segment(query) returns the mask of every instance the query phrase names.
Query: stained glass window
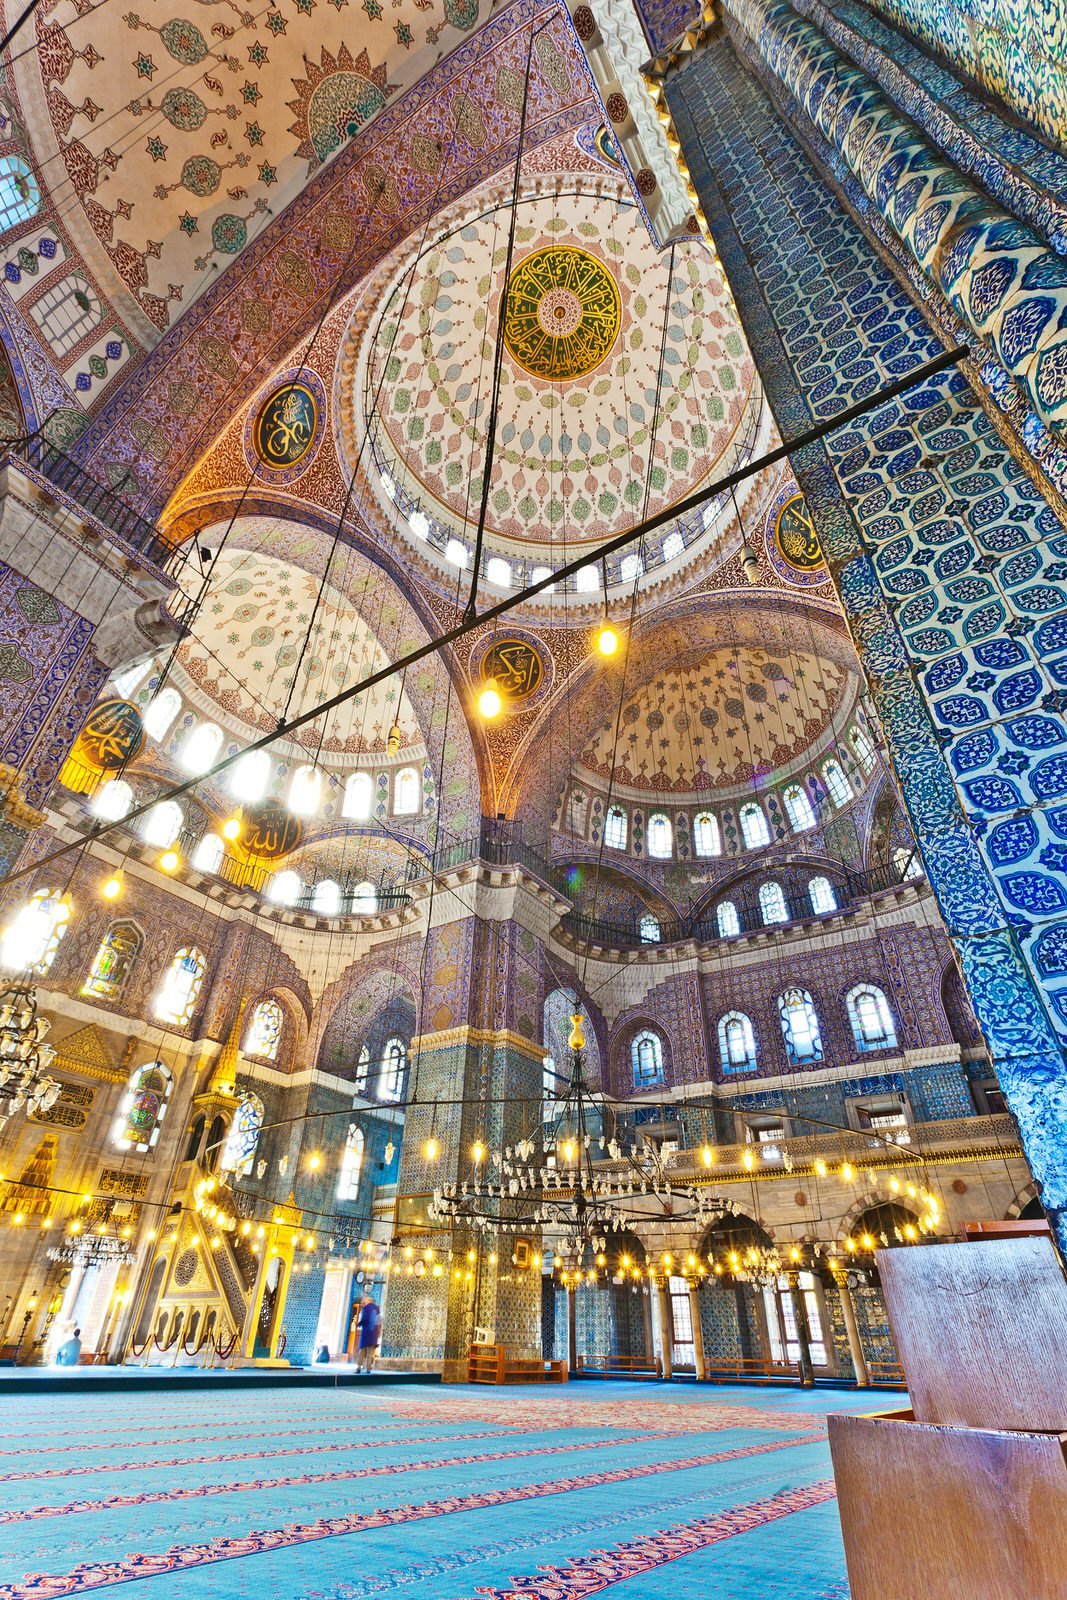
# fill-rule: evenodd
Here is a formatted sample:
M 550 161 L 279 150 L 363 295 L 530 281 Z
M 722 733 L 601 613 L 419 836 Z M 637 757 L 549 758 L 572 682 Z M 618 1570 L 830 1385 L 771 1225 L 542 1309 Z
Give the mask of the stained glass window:
M 694 850 L 699 857 L 718 856 L 721 852 L 721 842 L 718 822 L 714 814 L 705 812 L 698 815 L 694 820 L 693 831 Z
M 721 1068 L 725 1072 L 736 1072 L 756 1069 L 757 1063 L 756 1043 L 751 1021 L 745 1014 L 735 1011 L 725 1015 L 719 1020 L 718 1029 Z
M 136 1068 L 128 1081 L 127 1091 L 120 1105 L 115 1130 L 115 1141 L 119 1149 L 146 1152 L 155 1146 L 166 1109 L 172 1082 L 170 1073 L 164 1065 L 157 1061 Z
M 634 1085 L 639 1088 L 663 1082 L 663 1055 L 661 1038 L 650 1029 L 644 1029 L 635 1036 L 631 1045 L 631 1060 Z
M 367 880 L 357 886 L 353 892 L 353 900 L 352 909 L 355 914 L 373 915 L 377 912 L 378 906 L 377 892 L 374 885 Z
M 349 775 L 346 782 L 342 810 L 342 816 L 354 820 L 368 820 L 371 816 L 374 788 L 373 780 L 370 774 L 365 772 L 356 772 Z
M 159 691 L 148 705 L 143 714 L 143 724 L 145 732 L 148 736 L 158 741 L 162 740 L 173 724 L 182 706 L 181 695 L 174 689 L 168 686 Z
M 267 897 L 273 903 L 286 906 L 294 904 L 303 892 L 304 885 L 301 876 L 292 869 L 284 869 L 273 876 L 268 886 Z
M 667 816 L 661 813 L 655 813 L 649 817 L 647 831 L 647 848 L 649 856 L 658 859 L 670 859 L 672 852 L 672 831 L 671 824 Z
M 97 951 L 82 990 L 83 995 L 112 999 L 120 994 L 129 977 L 143 942 L 142 935 L 134 925 L 128 922 L 118 922 L 108 929 Z
M 817 876 L 809 881 L 809 895 L 813 911 L 819 914 L 831 912 L 837 909 L 837 902 L 834 890 L 829 880 L 824 876 Z
M 646 913 L 640 918 L 638 926 L 639 937 L 642 944 L 659 943 L 661 936 L 661 929 L 659 921 L 653 913 Z
M 42 975 L 50 969 L 69 922 L 72 910 L 70 901 L 57 890 L 46 889 L 35 892 L 19 911 L 0 937 L 0 965 L 12 971 L 29 970 Z
M 315 913 L 322 916 L 334 916 L 339 914 L 341 909 L 341 888 L 333 879 L 322 879 L 315 884 L 312 895 L 312 908 Z
M 739 817 L 742 835 L 746 847 L 755 848 L 769 844 L 770 837 L 766 818 L 760 805 L 755 802 L 748 802 L 740 808 Z
M 793 831 L 800 832 L 816 826 L 816 817 L 810 799 L 802 786 L 798 784 L 791 786 L 785 790 L 782 797 L 785 811 Z
M 776 882 L 768 882 L 760 885 L 759 898 L 761 913 L 764 924 L 784 923 L 789 920 L 789 913 L 781 885 Z
M 284 1014 L 280 1005 L 275 1000 L 267 999 L 258 1003 L 253 1011 L 244 1045 L 245 1054 L 272 1061 L 276 1059 L 284 1023 Z
M 356 1093 L 365 1093 L 368 1085 L 370 1066 L 370 1054 L 368 1046 L 364 1044 L 359 1055 L 353 1081 L 353 1086 Z
M 840 808 L 852 799 L 853 793 L 850 785 L 838 761 L 831 760 L 825 764 L 823 771 L 828 791 L 836 807 Z
M 605 843 L 607 847 L 621 850 L 626 848 L 627 838 L 627 815 L 625 810 L 622 806 L 612 805 L 607 812 L 605 830 Z
M 788 1056 L 791 1064 L 800 1064 L 822 1059 L 823 1052 L 820 1026 L 810 993 L 805 989 L 790 986 L 778 999 L 780 1019 Z
M 869 774 L 874 766 L 876 758 L 876 751 L 870 735 L 866 728 L 856 724 L 851 729 L 849 733 L 849 740 L 858 761 L 864 773 Z
M 406 1047 L 400 1038 L 394 1037 L 387 1041 L 383 1053 L 379 1086 L 380 1097 L 385 1100 L 394 1101 L 400 1100 L 403 1089 L 404 1075 L 407 1063 L 407 1054 Z
M 394 815 L 412 815 L 418 813 L 420 801 L 420 788 L 418 772 L 414 767 L 401 769 L 396 775 L 394 786 Z
M 342 1161 L 337 1191 L 337 1199 L 343 1201 L 353 1201 L 357 1198 L 362 1171 L 365 1141 L 363 1131 L 356 1123 L 349 1125 Z
M 238 1178 L 248 1175 L 252 1169 L 264 1116 L 264 1104 L 254 1095 L 246 1095 L 237 1108 L 224 1145 L 219 1163 L 220 1170 L 231 1172 Z
M 870 983 L 856 986 L 846 995 L 846 1006 L 857 1049 L 863 1052 L 894 1048 L 897 1043 L 895 1024 L 884 991 Z
M 724 937 L 735 936 L 740 933 L 740 924 L 736 905 L 731 901 L 726 901 L 719 904 L 716 910 L 716 921 L 719 934 Z
M 161 1021 L 183 1027 L 192 1016 L 203 980 L 206 960 L 196 947 L 182 948 L 177 952 L 165 976 L 155 1002 L 155 1015 Z

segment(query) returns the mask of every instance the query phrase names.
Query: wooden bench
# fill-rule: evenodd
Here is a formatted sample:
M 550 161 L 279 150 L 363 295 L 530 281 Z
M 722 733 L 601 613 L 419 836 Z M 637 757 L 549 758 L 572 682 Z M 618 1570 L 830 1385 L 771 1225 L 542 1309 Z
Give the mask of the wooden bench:
M 899 1362 L 891 1361 L 868 1361 L 867 1366 L 869 1382 L 872 1386 L 885 1387 L 906 1390 L 906 1385 L 903 1370 Z
M 469 1350 L 468 1367 L 468 1381 L 472 1383 L 501 1384 L 519 1384 L 543 1382 L 562 1383 L 568 1381 L 567 1363 L 563 1361 L 546 1361 L 540 1358 L 518 1358 L 508 1359 L 505 1345 L 472 1345 Z
M 757 1358 L 715 1358 L 706 1362 L 707 1380 L 714 1382 L 733 1382 L 772 1383 L 777 1384 L 799 1382 L 799 1370 L 795 1364 L 772 1366 Z
M 659 1359 L 654 1360 L 616 1355 L 602 1357 L 579 1355 L 577 1359 L 577 1374 L 582 1377 L 606 1379 L 611 1378 L 629 1378 L 639 1380 L 659 1379 L 663 1375 Z

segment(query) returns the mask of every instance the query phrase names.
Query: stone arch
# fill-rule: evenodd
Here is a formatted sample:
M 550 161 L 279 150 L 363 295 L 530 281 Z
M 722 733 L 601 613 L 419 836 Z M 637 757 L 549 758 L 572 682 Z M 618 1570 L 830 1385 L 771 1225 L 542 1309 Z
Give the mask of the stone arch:
M 383 961 L 356 964 L 325 993 L 320 1003 L 315 1031 L 309 1046 L 309 1060 L 333 1076 L 352 1077 L 362 1046 L 370 1042 L 375 1023 L 382 1017 L 392 1020 L 394 1014 L 408 1045 L 418 1029 L 420 1010 L 418 975 L 398 961 L 393 965 Z
M 1006 1211 L 1004 1220 L 1008 1221 L 1036 1219 L 1035 1207 L 1040 1207 L 1040 1216 L 1044 1218 L 1045 1212 L 1041 1200 L 1041 1190 L 1037 1181 L 1031 1181 L 1020 1189 Z

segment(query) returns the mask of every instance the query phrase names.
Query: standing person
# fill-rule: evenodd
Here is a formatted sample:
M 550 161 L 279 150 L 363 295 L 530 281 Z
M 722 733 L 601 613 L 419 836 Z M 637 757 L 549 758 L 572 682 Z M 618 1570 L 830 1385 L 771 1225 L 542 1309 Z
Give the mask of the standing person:
M 381 1336 L 381 1314 L 378 1306 L 369 1294 L 363 1294 L 358 1322 L 359 1330 L 359 1356 L 358 1365 L 361 1371 L 371 1372 Z

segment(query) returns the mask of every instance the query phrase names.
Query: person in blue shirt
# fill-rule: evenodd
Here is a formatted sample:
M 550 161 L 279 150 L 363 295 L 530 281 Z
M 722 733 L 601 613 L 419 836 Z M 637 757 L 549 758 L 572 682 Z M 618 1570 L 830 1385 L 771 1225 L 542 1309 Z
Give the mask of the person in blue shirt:
M 360 1371 L 371 1372 L 381 1337 L 381 1314 L 378 1306 L 370 1296 L 365 1294 L 362 1299 L 358 1322 L 359 1330 L 359 1342 L 358 1365 Z

